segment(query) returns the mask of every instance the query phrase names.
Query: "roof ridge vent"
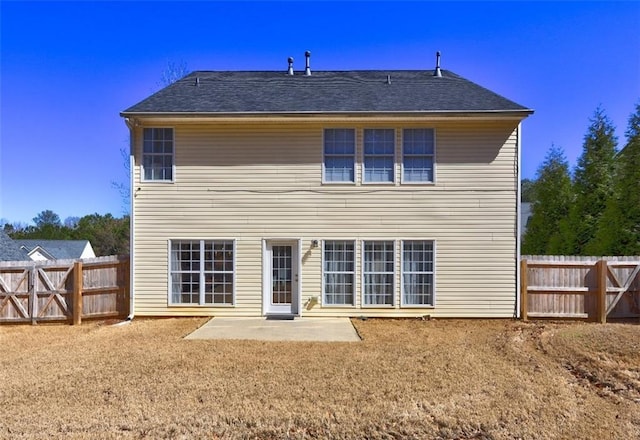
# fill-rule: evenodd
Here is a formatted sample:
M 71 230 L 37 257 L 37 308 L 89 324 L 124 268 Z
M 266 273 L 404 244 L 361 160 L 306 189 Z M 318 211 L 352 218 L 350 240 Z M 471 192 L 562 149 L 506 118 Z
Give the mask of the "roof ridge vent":
M 294 71 L 293 66 L 294 58 L 292 57 L 288 57 L 288 67 L 287 74 L 290 75 L 294 75 Z
M 442 77 L 442 71 L 441 73 L 440 63 L 441 53 L 442 52 L 438 51 L 436 53 L 436 67 L 433 76 L 438 77 Z
M 310 64 L 310 60 L 311 52 L 307 50 L 305 53 L 306 62 L 305 73 L 306 76 L 310 76 L 311 75 Z

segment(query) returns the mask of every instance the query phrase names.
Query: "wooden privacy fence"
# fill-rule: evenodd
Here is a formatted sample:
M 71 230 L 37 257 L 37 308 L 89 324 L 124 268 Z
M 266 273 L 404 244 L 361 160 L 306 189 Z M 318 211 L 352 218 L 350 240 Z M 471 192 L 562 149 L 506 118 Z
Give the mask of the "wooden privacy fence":
M 75 324 L 80 324 L 83 318 L 126 317 L 129 313 L 129 256 L 110 256 L 79 260 L 26 261 L 16 262 L 0 262 L 0 323 L 9 323 L 30 322 L 34 324 L 40 321 L 69 321 Z
M 578 257 L 556 256 L 521 256 L 521 315 L 524 320 L 532 318 L 579 319 L 591 320 L 603 323 L 609 318 L 627 318 L 640 317 L 640 257 Z

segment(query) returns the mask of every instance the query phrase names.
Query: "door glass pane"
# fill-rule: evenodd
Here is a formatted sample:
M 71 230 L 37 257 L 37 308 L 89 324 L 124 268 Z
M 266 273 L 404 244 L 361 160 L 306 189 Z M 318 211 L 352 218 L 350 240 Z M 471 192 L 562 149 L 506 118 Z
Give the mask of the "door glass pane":
M 292 288 L 292 246 L 272 246 L 272 304 L 291 304 Z

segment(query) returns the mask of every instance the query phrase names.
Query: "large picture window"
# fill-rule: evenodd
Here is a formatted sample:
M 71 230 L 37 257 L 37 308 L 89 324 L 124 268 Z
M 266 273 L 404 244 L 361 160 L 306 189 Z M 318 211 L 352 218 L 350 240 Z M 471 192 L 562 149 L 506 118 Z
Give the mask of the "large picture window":
M 355 129 L 324 129 L 324 155 L 323 178 L 324 182 L 343 183 L 351 183 L 355 182 Z
M 394 182 L 394 174 L 395 135 L 395 131 L 392 129 L 364 129 L 364 168 L 363 181 L 367 183 L 390 183 Z
M 354 305 L 355 279 L 355 246 L 353 241 L 324 241 L 323 257 L 324 299 L 323 303 L 327 305 Z
M 427 183 L 435 181 L 434 180 L 434 129 L 420 128 L 422 129 L 403 129 L 403 148 L 402 183 Z
M 170 245 L 170 278 L 171 282 L 170 303 L 175 304 L 204 305 L 232 305 L 234 298 L 234 244 L 232 240 L 173 240 Z
M 433 241 L 402 241 L 402 306 L 434 306 L 434 246 Z
M 392 306 L 394 303 L 393 299 L 394 295 L 394 241 L 364 241 L 363 246 L 363 305 L 367 306 L 378 305 L 385 305 Z
M 143 152 L 142 156 L 143 180 L 150 181 L 173 181 L 174 136 L 172 128 L 143 128 Z

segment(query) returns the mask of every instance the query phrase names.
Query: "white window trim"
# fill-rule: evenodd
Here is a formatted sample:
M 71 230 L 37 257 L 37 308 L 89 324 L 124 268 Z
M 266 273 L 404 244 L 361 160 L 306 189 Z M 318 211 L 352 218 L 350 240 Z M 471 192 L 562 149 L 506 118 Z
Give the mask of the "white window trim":
M 397 248 L 395 239 L 379 239 L 363 239 L 360 241 L 361 245 L 361 308 L 380 308 L 389 309 L 396 308 L 397 272 L 396 256 Z M 365 289 L 365 244 L 368 242 L 391 242 L 393 247 L 393 255 L 392 290 L 391 288 L 392 293 L 391 304 L 366 304 L 365 298 L 366 294 Z M 367 272 L 371 274 L 390 274 L 387 272 Z
M 366 127 L 362 129 L 361 165 L 362 163 L 361 182 L 362 185 L 377 185 L 392 186 L 396 185 L 397 179 L 396 175 L 397 173 L 397 152 L 398 148 L 397 141 L 397 128 L 382 127 L 378 128 Z M 366 173 L 365 158 L 368 156 L 365 152 L 365 130 L 393 130 L 394 136 L 394 148 L 392 156 L 393 162 L 392 171 L 393 181 L 383 181 L 379 182 L 373 181 L 368 181 L 365 179 Z M 377 156 L 382 157 L 388 155 L 368 155 L 371 156 Z
M 401 134 L 401 137 L 399 145 L 400 152 L 400 156 L 399 160 L 400 164 L 400 183 L 403 185 L 410 185 L 433 186 L 436 184 L 437 176 L 437 129 L 434 127 L 404 127 L 400 130 Z M 406 181 L 404 177 L 404 129 L 429 129 L 433 130 L 433 177 L 432 181 Z
M 353 239 L 335 238 L 337 239 L 323 239 L 321 245 L 322 252 L 321 263 L 321 275 L 322 283 L 321 281 L 322 302 L 321 307 L 326 308 L 349 308 L 351 309 L 356 307 L 356 301 L 358 289 L 357 276 L 357 240 Z M 325 242 L 340 241 L 353 243 L 354 269 L 352 273 L 353 274 L 353 297 L 352 304 L 329 304 L 326 302 L 325 285 Z M 338 273 L 350 273 L 352 272 L 335 272 Z
M 176 174 L 175 153 L 176 149 L 175 140 L 175 127 L 171 126 L 150 126 L 146 127 L 142 127 L 140 148 L 141 148 L 140 163 L 140 183 L 165 184 L 174 183 L 176 178 Z M 145 179 L 144 164 L 144 129 L 172 129 L 172 179 Z
M 174 238 L 168 240 L 167 247 L 168 262 L 167 271 L 167 295 L 168 306 L 173 307 L 220 308 L 232 308 L 236 306 L 237 265 L 237 243 L 236 239 L 222 238 L 208 238 L 204 239 L 198 238 Z M 202 288 L 199 292 L 199 303 L 177 303 L 172 301 L 171 252 L 171 246 L 173 241 L 200 241 L 200 257 L 202 262 L 204 251 L 204 242 L 231 241 L 233 248 L 233 271 L 232 278 L 233 282 L 232 299 L 231 304 L 204 303 L 205 292 Z M 201 287 L 204 286 L 204 274 L 203 265 L 201 262 L 200 278 L 199 282 Z
M 434 309 L 436 306 L 436 265 L 437 245 L 435 239 L 423 238 L 404 238 L 400 240 L 400 270 L 399 268 L 400 276 L 400 304 L 401 308 L 422 309 Z M 432 304 L 428 305 L 416 304 L 406 304 L 404 297 L 404 243 L 407 241 L 428 241 L 432 242 L 433 251 L 432 272 Z
M 342 185 L 355 186 L 358 179 L 357 165 L 358 139 L 358 133 L 356 127 L 323 127 L 322 130 L 321 156 L 322 172 L 322 176 L 321 180 L 323 185 Z M 339 129 L 353 130 L 354 134 L 354 143 L 353 164 L 353 172 L 354 176 L 352 181 L 330 181 L 326 179 L 325 154 L 325 134 L 326 130 L 341 130 Z

